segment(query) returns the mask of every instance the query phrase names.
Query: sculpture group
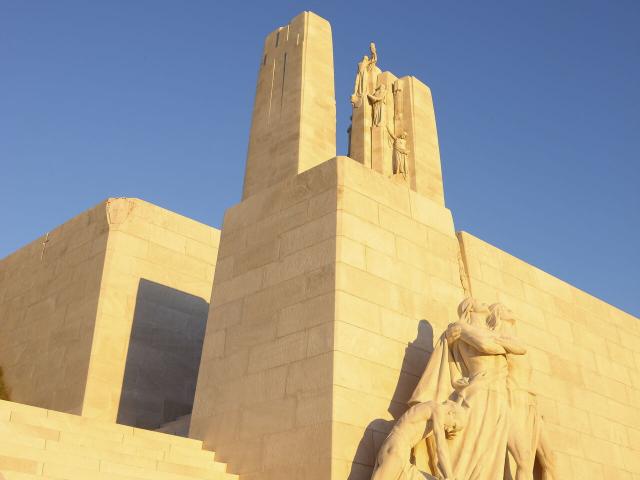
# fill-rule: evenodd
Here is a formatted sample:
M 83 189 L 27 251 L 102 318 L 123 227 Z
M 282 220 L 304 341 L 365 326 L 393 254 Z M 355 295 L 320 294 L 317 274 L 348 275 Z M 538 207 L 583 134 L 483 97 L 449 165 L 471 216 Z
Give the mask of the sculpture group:
M 554 459 L 545 433 L 543 421 L 537 407 L 536 397 L 530 388 L 531 371 L 526 346 L 516 337 L 516 319 L 512 312 L 502 304 L 488 305 L 473 298 L 466 298 L 458 307 L 458 321 L 449 325 L 438 341 L 425 370 L 409 402 L 410 407 L 396 423 L 378 453 L 372 480 L 390 480 L 436 478 L 452 480 L 499 480 L 505 478 L 505 461 L 510 453 L 515 463 L 515 480 L 532 480 L 535 460 L 539 463 L 543 480 L 559 480 L 555 474 Z M 426 441 L 430 467 L 435 476 L 420 472 L 412 462 L 412 451 L 422 441 Z
M 358 64 L 351 100 L 353 109 L 352 122 L 359 123 L 358 134 L 354 133 L 353 126 L 349 129 L 352 146 L 355 142 L 361 147 L 359 152 L 349 152 L 350 156 L 372 167 L 376 167 L 383 171 L 389 171 L 405 180 L 408 176 L 408 156 L 410 152 L 407 145 L 408 134 L 403 126 L 403 101 L 401 81 L 392 76 L 389 72 L 382 72 L 377 66 L 378 57 L 375 43 L 371 42 L 370 47 L 371 57 L 365 55 Z M 358 136 L 357 141 L 353 141 L 354 134 Z M 389 164 L 382 167 L 379 164 Z

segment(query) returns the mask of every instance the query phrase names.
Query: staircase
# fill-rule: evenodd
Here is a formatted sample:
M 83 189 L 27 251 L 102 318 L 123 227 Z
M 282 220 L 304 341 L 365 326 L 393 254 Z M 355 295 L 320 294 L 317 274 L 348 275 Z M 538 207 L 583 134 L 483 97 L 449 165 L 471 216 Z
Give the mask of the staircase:
M 238 476 L 226 473 L 226 465 L 215 461 L 213 452 L 202 450 L 202 441 L 105 422 L 6 401 L 0 401 L 0 480 L 135 480 L 139 479 L 156 480 L 238 480 Z
M 185 437 L 189 437 L 188 436 L 191 414 L 186 414 L 188 415 L 181 416 L 174 420 L 166 423 L 154 431 Z

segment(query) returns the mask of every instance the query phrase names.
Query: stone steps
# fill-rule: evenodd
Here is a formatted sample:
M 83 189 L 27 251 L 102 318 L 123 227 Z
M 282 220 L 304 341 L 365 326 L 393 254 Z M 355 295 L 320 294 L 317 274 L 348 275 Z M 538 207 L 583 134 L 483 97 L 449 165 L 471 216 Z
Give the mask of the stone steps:
M 144 430 L 0 400 L 0 480 L 38 479 L 43 480 L 135 480 L 143 479 L 164 480 L 237 480 L 238 476 L 226 473 L 226 464 L 215 461 L 215 453 L 203 450 L 201 441 L 164 433 Z M 175 422 L 185 422 L 182 418 Z
M 23 473 L 18 472 L 6 471 L 0 475 L 3 475 L 2 480 L 35 480 L 33 479 L 40 480 L 56 480 L 49 477 L 38 475 L 34 475 Z

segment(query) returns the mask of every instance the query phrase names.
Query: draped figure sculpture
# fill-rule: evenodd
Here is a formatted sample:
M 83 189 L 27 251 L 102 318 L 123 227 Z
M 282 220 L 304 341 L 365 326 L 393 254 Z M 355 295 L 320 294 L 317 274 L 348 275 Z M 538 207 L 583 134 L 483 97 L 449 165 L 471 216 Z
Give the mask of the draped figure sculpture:
M 451 324 L 440 338 L 421 378 L 408 404 L 413 405 L 429 401 L 444 402 L 454 394 L 455 384 L 463 377 L 478 378 L 476 388 L 465 399 L 469 406 L 468 418 L 464 430 L 458 435 L 447 441 L 454 478 L 458 480 L 499 480 L 503 478 L 509 431 L 509 408 L 506 386 L 508 371 L 506 354 L 523 355 L 527 351 L 517 340 L 499 335 L 487 327 L 487 318 L 490 312 L 487 304 L 468 297 L 458 307 L 459 321 Z M 445 478 L 438 465 L 438 451 L 431 439 L 427 439 L 431 467 L 439 477 Z
M 376 46 L 374 42 L 371 42 L 369 46 L 371 55 L 370 61 L 368 67 L 369 70 L 373 70 L 374 67 L 376 67 L 378 57 L 377 55 L 377 51 Z
M 358 67 L 353 92 L 351 96 L 351 102 L 354 107 L 359 106 L 363 95 L 366 89 L 365 87 L 366 85 L 367 72 L 370 62 L 369 57 L 365 55 L 362 60 L 358 63 Z
M 382 124 L 383 116 L 383 107 L 386 102 L 386 86 L 383 84 L 379 84 L 376 88 L 373 94 L 367 94 L 368 99 L 372 106 L 372 120 L 373 126 L 379 126 Z
M 369 75 L 374 75 L 374 82 L 375 80 L 375 69 L 377 61 L 377 52 L 375 43 L 371 42 L 370 45 L 370 49 L 371 57 L 365 55 L 360 62 L 359 62 L 353 91 L 351 97 L 351 102 L 353 107 L 356 108 L 361 107 L 362 99 L 367 93 L 367 83 Z
M 392 170 L 394 175 L 402 175 L 406 180 L 408 171 L 407 164 L 407 159 L 409 152 L 407 145 L 407 132 L 403 131 L 399 135 L 395 136 L 387 126 L 388 135 L 393 139 L 393 161 Z
M 543 420 L 538 410 L 536 396 L 531 389 L 531 380 L 532 368 L 527 355 L 514 355 L 507 353 L 506 357 L 508 365 L 507 388 L 510 413 L 510 428 L 508 438 L 508 449 L 516 463 L 516 473 L 515 480 L 533 480 L 534 461 L 537 457 L 542 471 L 542 480 L 548 480 L 557 479 L 555 471 L 555 459 L 545 432 Z M 490 315 L 487 322 L 489 327 L 503 337 L 516 338 L 516 318 L 508 308 L 498 303 L 490 306 Z

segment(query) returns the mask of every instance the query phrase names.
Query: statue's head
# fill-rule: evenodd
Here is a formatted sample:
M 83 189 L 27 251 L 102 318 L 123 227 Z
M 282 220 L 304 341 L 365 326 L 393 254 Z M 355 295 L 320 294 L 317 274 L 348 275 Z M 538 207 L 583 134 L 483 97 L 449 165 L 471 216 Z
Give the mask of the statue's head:
M 480 317 L 484 323 L 484 321 L 489 313 L 489 308 L 487 304 L 472 297 L 467 297 L 458 305 L 458 314 L 459 320 L 468 323 L 478 323 Z
M 468 415 L 468 409 L 464 407 L 456 402 L 451 400 L 447 400 L 442 405 L 441 412 L 443 413 L 443 417 L 442 421 L 446 437 L 450 439 L 456 436 L 457 433 L 463 430 L 467 423 Z
M 399 138 L 404 139 L 406 139 L 408 134 L 406 133 L 408 132 L 404 131 L 400 134 Z
M 487 325 L 490 329 L 499 331 L 504 322 L 505 322 L 514 328 L 516 320 L 512 311 L 507 307 L 503 304 L 499 303 L 493 303 L 489 308 L 490 314 L 487 320 Z
M 370 45 L 370 50 L 373 55 L 376 51 L 376 47 L 374 42 L 371 42 Z

